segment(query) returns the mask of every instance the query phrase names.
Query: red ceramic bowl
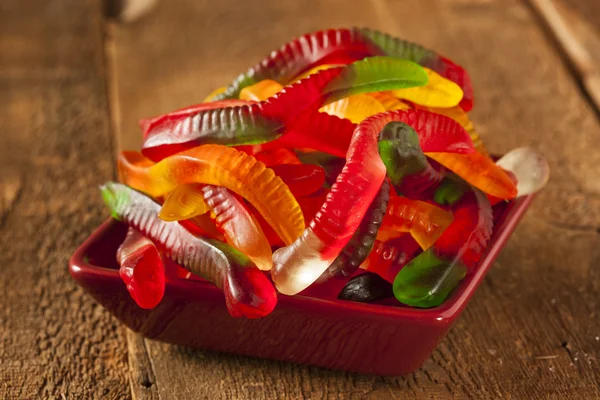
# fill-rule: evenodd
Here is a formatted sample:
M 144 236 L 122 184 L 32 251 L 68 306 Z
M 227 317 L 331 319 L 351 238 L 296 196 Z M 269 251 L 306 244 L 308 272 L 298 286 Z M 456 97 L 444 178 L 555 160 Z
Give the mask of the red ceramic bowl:
M 417 309 L 409 307 L 367 304 L 297 295 L 292 297 L 281 295 L 274 311 L 268 317 L 253 320 L 233 318 L 228 314 L 221 291 L 208 282 L 167 276 L 165 299 L 153 310 L 143 310 L 132 300 L 119 276 L 115 254 L 126 233 L 126 226 L 113 220 L 106 221 L 79 247 L 70 260 L 69 265 L 71 276 L 94 298 L 128 327 L 148 338 L 205 349 L 286 361 L 370 374 L 393 376 L 407 374 L 419 368 L 447 332 L 466 305 L 531 202 L 532 195 L 494 207 L 495 228 L 490 243 L 475 272 L 463 280 L 459 286 L 441 306 L 430 309 Z

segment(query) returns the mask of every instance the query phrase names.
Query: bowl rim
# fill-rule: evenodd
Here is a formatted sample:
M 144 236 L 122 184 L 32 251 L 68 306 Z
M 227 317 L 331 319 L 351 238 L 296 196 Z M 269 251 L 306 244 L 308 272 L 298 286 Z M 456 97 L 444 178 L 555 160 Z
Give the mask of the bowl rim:
M 278 293 L 279 302 L 320 310 L 329 313 L 359 313 L 363 315 L 371 315 L 377 318 L 404 319 L 417 320 L 434 324 L 450 324 L 462 311 L 489 270 L 536 195 L 532 194 L 509 201 L 506 208 L 498 218 L 499 224 L 495 229 L 488 246 L 475 269 L 474 273 L 465 277 L 451 295 L 440 306 L 424 309 L 419 308 L 362 303 L 335 299 L 323 299 L 310 297 L 302 295 L 288 296 Z M 69 270 L 73 278 L 78 281 L 84 276 L 96 276 L 121 282 L 118 270 L 92 264 L 86 260 L 86 255 L 91 247 L 115 225 L 122 223 L 110 217 L 100 225 L 77 249 L 69 259 Z M 190 280 L 167 276 L 165 284 L 176 292 L 181 292 L 202 290 L 219 292 L 218 288 L 208 281 Z

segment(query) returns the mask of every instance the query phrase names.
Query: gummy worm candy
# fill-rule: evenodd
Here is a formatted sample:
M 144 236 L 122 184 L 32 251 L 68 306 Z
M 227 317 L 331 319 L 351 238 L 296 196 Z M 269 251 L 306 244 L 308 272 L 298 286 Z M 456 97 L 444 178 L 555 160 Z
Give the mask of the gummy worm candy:
M 301 148 L 309 148 L 336 156 L 345 158 L 352 135 L 357 125 L 346 119 L 320 112 L 308 114 L 297 121 L 291 130 L 287 131 L 281 138 L 268 144 L 279 142 L 290 147 Z
M 377 141 L 379 134 L 389 122 L 400 121 L 411 125 L 419 134 L 419 139 L 422 147 L 441 149 L 445 148 L 457 151 L 473 152 L 471 139 L 463 128 L 450 118 L 420 110 L 408 110 L 404 111 L 392 111 L 369 117 L 358 126 L 353 136 L 347 153 L 345 165 L 332 187 L 326 201 L 301 237 L 292 244 L 278 250 L 273 254 L 274 264 L 272 276 L 278 290 L 283 293 L 292 295 L 298 293 L 317 279 L 328 267 L 339 254 L 357 228 L 361 220 L 380 187 L 385 175 L 385 167 L 379 155 Z
M 287 148 L 278 148 L 270 150 L 263 150 L 253 155 L 259 161 L 266 165 L 264 166 L 270 167 L 274 165 L 285 164 L 301 164 L 301 162 L 293 151 Z
M 364 120 L 357 128 L 349 146 L 345 165 L 332 187 L 325 202 L 301 237 L 291 245 L 279 249 L 273 254 L 274 265 L 272 271 L 272 278 L 278 290 L 284 294 L 293 295 L 305 289 L 321 275 L 335 259 L 357 229 L 364 215 L 380 188 L 385 176 L 385 168 L 377 151 L 377 138 L 383 125 L 377 115 Z
M 367 94 L 372 97 L 378 101 L 382 105 L 386 111 L 401 110 L 407 110 L 412 108 L 409 105 L 399 100 L 399 99 L 392 95 L 392 92 L 386 91 L 376 92 Z
M 195 184 L 188 184 L 186 185 L 180 185 L 167 195 L 160 211 L 158 215 L 160 219 L 167 221 L 177 221 L 189 219 L 204 214 L 210 210 L 209 206 L 207 205 L 203 194 L 200 190 L 196 190 Z
M 227 88 L 225 87 L 218 87 L 211 92 L 204 98 L 203 103 L 208 102 L 213 102 L 217 100 L 217 96 L 218 96 L 225 92 Z
M 351 96 L 331 103 L 320 109 L 320 111 L 328 114 L 347 119 L 354 123 L 359 123 L 366 118 L 379 113 L 386 111 L 382 104 L 378 102 L 375 98 L 365 94 L 358 94 L 360 95 Z
M 457 123 L 450 118 L 424 110 L 415 110 L 409 109 L 383 114 L 390 116 L 391 120 L 403 122 L 412 127 L 418 134 L 418 138 L 423 151 L 434 152 L 450 152 L 467 153 L 475 151 L 468 133 Z M 294 129 L 277 140 L 291 147 L 307 147 L 339 157 L 345 157 L 353 133 L 357 126 L 346 119 L 341 119 L 321 113 L 316 113 L 303 118 L 295 125 Z
M 393 283 L 394 296 L 401 302 L 408 305 L 419 307 L 434 307 L 442 303 L 450 292 L 480 258 L 491 236 L 493 224 L 492 209 L 486 196 L 474 188 L 470 193 L 466 194 L 456 207 L 454 211 L 454 221 L 436 242 L 434 246 L 413 259 L 410 263 L 400 270 Z
M 392 121 L 385 126 L 380 135 L 378 147 L 381 158 L 386 167 L 388 176 L 401 193 L 412 198 L 427 198 L 432 190 L 440 184 L 444 175 L 432 167 L 425 156 L 421 148 L 419 136 L 412 127 L 401 121 Z
M 223 291 L 229 313 L 235 317 L 257 318 L 269 314 L 276 305 L 277 295 L 269 280 L 244 254 L 217 240 L 195 237 L 178 223 L 161 221 L 157 216 L 160 206 L 151 199 L 125 185 L 110 182 L 101 187 L 102 196 L 111 213 L 145 235 L 163 250 L 166 256 L 177 262 L 191 272 L 212 282 Z
M 210 109 L 232 107 L 253 104 L 255 103 L 253 101 L 249 101 L 233 99 L 225 100 L 208 103 L 203 103 L 189 106 L 155 117 L 140 120 L 139 125 L 142 130 L 143 136 L 145 139 L 152 130 L 154 135 L 156 128 L 158 126 L 165 130 L 171 129 L 175 122 L 180 119 L 198 113 L 198 112 Z
M 400 232 L 409 232 L 421 247 L 424 251 L 432 246 L 453 221 L 453 213 L 422 201 L 416 200 L 412 200 L 398 196 L 390 199 L 381 229 L 384 233 L 385 231 Z
M 528 147 L 522 147 L 511 150 L 507 153 L 496 162 L 497 165 L 505 170 L 510 172 L 516 177 L 517 183 L 516 188 L 518 197 L 528 195 L 536 192 L 540 190 L 545 186 L 549 179 L 550 169 L 547 161 L 540 153 L 533 149 Z
M 378 31 L 365 28 L 359 28 L 358 31 L 381 49 L 385 55 L 398 57 L 411 60 L 438 73 L 442 76 L 458 84 L 463 91 L 464 95 L 460 103 L 461 108 L 466 111 L 470 111 L 473 106 L 473 90 L 470 78 L 465 69 L 431 50 L 425 48 L 417 44 L 406 41 Z
M 252 146 L 259 148 L 261 152 L 266 152 L 270 153 L 276 150 L 280 151 L 281 147 L 308 148 L 345 158 L 349 143 L 356 126 L 357 125 L 346 119 L 321 112 L 307 114 L 299 118 L 292 128 L 288 130 L 279 138 L 263 144 Z M 241 146 L 244 150 L 247 146 Z M 280 163 L 292 163 L 288 161 Z M 268 161 L 274 164 L 275 162 Z
M 118 158 L 119 174 L 123 182 L 153 197 L 161 196 L 173 190 L 181 184 L 200 183 L 225 187 L 242 196 L 255 206 L 285 243 L 291 243 L 301 235 L 305 225 L 300 207 L 285 183 L 270 169 L 260 162 L 240 151 L 220 145 L 205 145 L 175 154 L 151 166 L 145 165 L 141 167 L 130 161 L 142 158 L 137 152 L 122 152 Z
M 121 278 L 124 282 L 131 296 L 140 307 L 146 309 L 151 309 L 160 303 L 163 297 L 165 289 L 165 269 L 160 255 L 154 243 L 136 230 L 130 227 L 124 241 L 118 249 L 116 255 L 120 268 L 119 273 Z
M 236 249 L 242 252 L 262 270 L 269 270 L 272 266 L 272 255 L 269 243 L 258 223 L 239 200 L 224 187 L 198 184 L 185 184 L 177 187 L 169 196 L 162 207 L 159 217 L 164 213 L 165 209 L 170 210 L 169 216 L 171 221 L 185 219 L 194 213 L 190 213 L 186 216 L 177 212 L 187 210 L 202 201 L 201 205 L 210 209 L 219 229 L 224 232 L 227 243 Z
M 481 138 L 475 129 L 473 123 L 466 112 L 459 106 L 448 108 L 424 107 L 415 104 L 415 108 L 422 109 L 444 115 L 451 118 L 460 124 L 469 134 L 473 142 L 475 150 L 484 155 L 489 156 L 489 154 Z
M 463 91 L 458 85 L 451 81 L 442 77 L 435 72 L 427 68 L 424 68 L 429 78 L 428 83 L 422 87 L 414 88 L 409 88 L 393 90 L 392 94 L 396 97 L 407 100 L 414 104 L 431 107 L 450 108 L 458 105 L 463 96 Z
M 324 280 L 339 274 L 346 276 L 350 276 L 363 262 L 371 251 L 380 226 L 383 220 L 390 198 L 390 185 L 388 180 L 384 180 L 378 193 L 363 218 L 357 230 L 348 243 L 337 257 L 324 273 L 320 279 Z
M 294 83 L 305 78 L 322 70 L 328 69 L 341 66 L 343 64 L 319 64 L 307 71 L 300 74 L 294 78 L 288 83 Z
M 242 89 L 265 79 L 270 79 L 285 85 L 301 73 L 318 64 L 344 64 L 370 56 L 383 54 L 378 48 L 365 41 L 357 30 L 343 29 L 331 29 L 307 34 L 295 39 L 284 45 L 244 73 L 238 76 L 225 92 L 217 96 L 216 99 L 236 98 Z
M 423 184 L 426 186 L 433 184 L 438 180 L 437 175 L 428 162 L 420 147 L 418 135 L 413 128 L 402 122 L 394 121 L 387 124 L 381 132 L 378 147 L 379 153 L 383 162 L 386 166 L 387 174 L 391 181 L 394 185 L 400 187 L 406 177 L 417 175 L 416 181 L 420 181 L 420 177 L 433 177 L 433 180 L 425 179 Z M 415 193 L 421 190 L 409 190 L 400 188 L 400 191 L 413 197 Z
M 437 203 L 443 205 L 453 205 L 463 198 L 464 194 L 469 191 L 469 186 L 463 181 L 451 176 L 445 177 L 445 178 L 437 188 L 433 196 L 433 200 Z
M 402 234 L 402 236 L 384 242 L 376 240 L 372 250 L 367 258 L 360 267 L 360 268 L 377 274 L 391 283 L 393 282 L 401 268 L 402 268 L 420 251 L 420 247 L 410 234 Z
M 471 185 L 481 190 L 485 193 L 503 199 L 511 199 L 517 196 L 517 190 L 515 185 L 511 178 L 498 166 L 489 158 L 477 152 L 466 154 L 454 154 L 442 152 L 443 153 L 426 153 L 427 156 L 455 173 Z
M 142 146 L 142 154 L 154 160 L 158 160 L 165 156 L 189 147 L 209 143 L 232 145 L 244 145 L 261 143 L 275 139 L 283 133 L 286 128 L 293 129 L 293 125 L 302 115 L 315 112 L 322 106 L 345 97 L 361 93 L 424 85 L 427 81 L 427 76 L 422 67 L 409 61 L 385 57 L 373 57 L 344 66 L 321 71 L 299 82 L 285 88 L 274 96 L 262 102 L 244 106 L 209 109 L 174 120 L 167 120 L 167 129 L 159 123 L 152 126 Z
M 224 239 L 224 235 L 217 228 L 212 220 L 208 214 L 202 214 L 187 220 L 181 220 L 180 223 L 184 227 L 195 236 L 206 236 L 217 239 L 223 241 Z
M 303 163 L 317 165 L 323 168 L 325 175 L 325 183 L 328 188 L 332 186 L 345 164 L 345 158 L 338 157 L 324 152 L 312 152 L 308 153 L 300 153 L 299 158 Z
M 349 280 L 338 296 L 339 299 L 366 303 L 393 296 L 392 286 L 390 283 L 375 273 L 366 272 Z
M 419 45 L 388 35 L 378 31 L 365 28 L 333 29 L 306 34 L 287 43 L 244 73 L 238 76 L 225 92 L 217 96 L 218 100 L 237 97 L 241 89 L 265 79 L 271 79 L 285 85 L 296 76 L 305 71 L 322 64 L 346 64 L 369 56 L 386 55 L 410 60 L 435 71 L 442 76 L 458 84 L 464 92 L 464 96 L 459 105 L 468 112 L 473 106 L 473 91 L 469 76 L 465 70 L 448 59 Z
M 279 165 L 272 165 L 270 168 L 274 171 L 277 176 L 281 178 L 288 187 L 294 196 L 299 197 L 306 196 L 313 193 L 323 186 L 325 179 L 325 173 L 322 167 L 316 165 L 306 164 L 281 164 Z
M 248 86 L 241 90 L 239 97 L 242 100 L 257 101 L 261 101 L 265 100 L 274 95 L 283 89 L 283 86 L 279 83 L 275 81 L 268 79 L 260 81 L 253 85 Z

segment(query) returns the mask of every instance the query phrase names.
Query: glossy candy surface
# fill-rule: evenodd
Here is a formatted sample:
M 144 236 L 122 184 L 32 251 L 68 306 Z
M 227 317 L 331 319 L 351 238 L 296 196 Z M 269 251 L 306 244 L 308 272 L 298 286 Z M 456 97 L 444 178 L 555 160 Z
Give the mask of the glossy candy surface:
M 300 74 L 294 78 L 292 80 L 290 83 L 294 83 L 305 78 L 322 70 L 324 70 L 341 66 L 341 64 L 319 64 L 307 71 Z
M 403 306 L 385 301 L 385 305 L 373 305 L 341 300 L 314 298 L 307 296 L 280 296 L 277 306 L 271 317 L 258 321 L 230 318 L 219 290 L 208 282 L 185 279 L 172 279 L 167 282 L 166 299 L 156 308 L 149 312 L 141 309 L 131 300 L 119 276 L 114 255 L 127 230 L 127 225 L 108 220 L 71 256 L 69 264 L 70 273 L 80 286 L 128 327 L 144 337 L 208 351 L 228 352 L 245 356 L 265 358 L 373 375 L 397 376 L 409 374 L 418 369 L 430 356 L 436 343 L 440 342 L 470 303 L 485 294 L 474 295 L 523 214 L 531 203 L 532 195 L 499 205 L 503 209 L 495 214 L 495 231 L 484 257 L 470 276 L 463 280 L 452 294 L 440 307 L 424 310 Z M 349 347 L 341 343 L 353 343 Z
M 493 218 L 491 206 L 486 196 L 478 190 L 474 189 L 463 197 L 454 208 L 454 221 L 436 242 L 433 247 L 414 258 L 410 263 L 400 270 L 394 281 L 394 295 L 402 303 L 417 307 L 434 307 L 441 304 L 458 283 L 478 261 L 486 247 L 491 236 L 493 225 Z
M 473 106 L 473 90 L 470 78 L 465 69 L 433 51 L 425 48 L 417 44 L 406 41 L 378 31 L 366 28 L 355 28 L 363 35 L 369 39 L 373 45 L 374 44 L 386 55 L 407 59 L 415 62 L 434 71 L 457 84 L 463 90 L 463 97 L 459 105 L 466 111 L 470 111 Z
M 272 254 L 270 246 L 260 226 L 242 203 L 224 187 L 191 183 L 178 186 L 169 196 L 161 208 L 160 217 L 165 209 L 173 210 L 170 215 L 170 221 L 190 218 L 183 214 L 178 215 L 177 210 L 186 211 L 201 201 L 206 209 L 211 211 L 211 215 L 216 222 L 218 228 L 224 232 L 227 243 L 236 249 L 242 252 L 262 270 L 269 270 L 272 266 Z
M 384 218 L 390 197 L 390 184 L 388 180 L 384 180 L 377 194 L 363 218 L 357 230 L 354 234 L 352 238 L 320 278 L 324 280 L 340 274 L 346 276 L 350 276 L 360 266 L 371 251 L 380 226 Z
M 398 237 L 390 240 L 384 241 L 376 240 L 372 250 L 369 255 L 360 267 L 360 268 L 377 274 L 392 284 L 402 267 L 403 268 L 420 250 L 420 247 L 410 234 L 405 233 Z
M 463 127 L 451 118 L 425 110 L 420 110 L 412 109 L 410 110 L 403 110 L 391 111 L 375 116 L 381 121 L 385 121 L 386 124 L 392 122 L 401 122 L 409 126 L 417 133 L 420 146 L 423 152 L 443 152 L 465 154 L 469 154 L 475 152 L 472 142 L 468 133 Z
M 511 199 L 517 196 L 517 189 L 511 178 L 498 166 L 489 158 L 477 152 L 467 154 L 433 153 L 425 154 L 455 173 L 467 182 L 487 194 L 503 199 Z
M 146 309 L 150 309 L 159 304 L 163 297 L 165 289 L 165 269 L 160 254 L 154 243 L 135 229 L 130 227 L 128 230 L 126 238 L 117 251 L 117 261 L 120 266 L 119 274 L 131 296 L 140 307 Z
M 156 124 L 150 128 L 142 147 L 142 153 L 149 158 L 156 160 L 183 149 L 207 143 L 233 145 L 247 145 L 267 142 L 281 136 L 285 130 L 292 130 L 296 121 L 306 113 L 316 112 L 320 107 L 349 96 L 364 93 L 424 85 L 428 78 L 422 67 L 409 61 L 387 57 L 373 57 L 344 66 L 323 70 L 286 88 L 267 100 L 258 103 L 236 107 L 212 108 L 200 111 L 192 115 L 186 115 L 176 119 L 172 118 L 166 121 L 167 126 Z
M 339 292 L 340 298 L 366 302 L 388 296 L 380 305 L 396 302 L 390 293 L 403 304 L 419 307 L 438 306 L 464 276 L 473 271 L 486 247 L 492 231 L 492 210 L 503 210 L 510 199 L 540 190 L 548 179 L 548 167 L 543 157 L 529 149 L 517 149 L 494 164 L 466 112 L 472 107 L 473 93 L 468 74 L 459 65 L 424 47 L 368 29 L 352 28 L 311 33 L 291 42 L 239 77 L 230 87 L 217 89 L 206 98 L 207 103 L 197 104 L 139 122 L 144 134 L 142 153 L 124 152 L 118 157 L 119 178 L 130 187 L 108 183 L 102 192 L 115 215 L 149 236 L 166 255 L 175 246 L 173 259 L 223 288 L 231 314 L 251 316 L 267 315 L 275 304 L 273 283 L 282 294 L 333 299 Z M 273 284 L 265 286 L 266 275 L 255 271 L 269 269 Z M 252 283 L 263 300 L 254 303 Z M 356 279 L 359 267 L 369 271 Z M 233 284 L 224 283 L 233 274 Z M 162 208 L 152 201 L 164 202 Z
M 287 43 L 280 48 L 271 52 L 268 56 L 252 67 L 246 72 L 238 76 L 234 81 L 218 99 L 234 98 L 238 97 L 240 91 L 244 88 L 265 79 L 271 79 L 282 84 L 287 84 L 303 72 L 321 64 L 335 64 L 340 63 L 344 64 L 374 55 L 383 55 L 382 51 L 365 40 L 357 29 L 330 29 L 306 34 Z
M 380 92 L 376 92 L 367 94 L 372 97 L 378 101 L 382 105 L 386 111 L 403 110 L 407 110 L 412 108 L 407 103 L 403 102 L 397 98 L 389 91 L 384 91 Z
M 289 164 L 301 164 L 298 158 L 294 152 L 288 148 L 278 148 L 270 150 L 264 150 L 257 153 L 253 156 L 259 161 L 266 165 L 264 166 L 270 167 L 274 165 Z
M 111 213 L 145 235 L 163 250 L 167 256 L 195 274 L 212 282 L 223 291 L 229 312 L 232 316 L 254 318 L 265 316 L 273 310 L 277 301 L 276 292 L 267 277 L 244 255 L 224 243 L 211 239 L 204 239 L 194 236 L 177 223 L 161 221 L 157 216 L 160 206 L 148 197 L 124 185 L 110 182 L 101 187 L 102 196 Z
M 421 87 L 409 88 L 393 90 L 392 95 L 400 99 L 408 100 L 412 103 L 424 106 L 433 107 L 448 108 L 457 106 L 463 97 L 463 91 L 457 84 L 448 79 L 442 77 L 434 71 L 427 68 L 425 70 L 429 79 L 427 84 Z
M 386 166 L 387 174 L 394 186 L 403 194 L 412 198 L 426 197 L 443 179 L 443 174 L 432 167 L 421 149 L 418 135 L 412 127 L 403 122 L 397 121 L 392 121 L 385 126 L 380 135 L 378 147 L 379 153 L 383 162 Z
M 199 236 L 213 238 L 224 241 L 224 236 L 221 231 L 218 230 L 214 222 L 210 217 L 209 212 L 192 218 L 187 220 L 181 220 L 180 223 L 183 226 L 189 231 L 196 236 Z
M 154 135 L 161 131 L 168 131 L 173 128 L 176 121 L 190 116 L 202 111 L 218 108 L 223 108 L 241 106 L 252 104 L 255 102 L 233 99 L 232 99 L 213 102 L 206 102 L 189 106 L 155 117 L 140 120 L 139 125 L 142 130 L 143 137 L 146 138 L 152 133 Z
M 495 163 L 505 170 L 510 172 L 516 177 L 517 183 L 516 188 L 518 197 L 525 196 L 536 192 L 540 190 L 545 186 L 549 179 L 550 173 L 549 165 L 545 158 L 536 150 L 528 147 L 521 147 L 508 152 Z
M 453 216 L 452 212 L 444 210 L 431 204 L 422 201 L 412 200 L 404 197 L 398 196 L 390 199 L 380 231 L 380 235 L 376 236 L 378 240 L 385 240 L 397 236 L 401 232 L 409 232 L 421 247 L 424 250 L 430 248 L 438 239 L 453 221 Z
M 296 198 L 309 195 L 315 192 L 322 187 L 325 181 L 325 174 L 323 168 L 317 165 L 303 164 L 281 164 L 277 165 L 272 165 L 271 168 L 277 176 L 281 178 Z
M 215 89 L 204 98 L 203 102 L 211 102 L 216 101 L 218 96 L 219 96 L 226 91 L 227 88 L 225 87 L 219 87 Z
M 390 297 L 393 293 L 391 284 L 377 274 L 367 272 L 349 280 L 338 296 L 339 299 L 367 303 L 377 300 Z
M 374 97 L 364 94 L 358 94 L 360 95 L 351 96 L 329 104 L 319 110 L 328 114 L 347 119 L 354 123 L 359 123 L 366 118 L 378 113 L 386 111 L 382 104 L 377 101 Z
M 202 191 L 198 190 L 198 184 L 184 184 L 176 187 L 173 191 L 166 195 L 165 200 L 158 215 L 161 220 L 168 221 L 179 221 L 193 218 L 200 215 L 204 214 L 210 210 L 204 198 Z
M 269 79 L 258 82 L 255 84 L 242 89 L 239 95 L 240 100 L 257 101 L 261 101 L 265 100 L 279 92 L 283 89 L 283 86 L 279 83 Z
M 350 239 L 376 194 L 385 176 L 385 167 L 380 158 L 377 144 L 379 133 L 389 122 L 400 121 L 412 124 L 417 132 L 422 146 L 438 149 L 451 149 L 455 151 L 473 152 L 471 140 L 465 130 L 450 118 L 419 110 L 385 112 L 368 118 L 357 127 L 350 143 L 345 165 L 332 187 L 329 196 L 302 236 L 291 245 L 277 250 L 274 254 L 274 265 L 272 276 L 278 290 L 285 294 L 296 294 L 316 280 L 330 265 Z
M 377 125 L 377 116 L 369 118 L 359 125 L 352 138 L 347 155 L 345 166 L 337 177 L 325 202 L 301 237 L 291 245 L 277 250 L 274 254 L 273 280 L 278 290 L 285 294 L 295 294 L 306 288 L 320 276 L 334 260 L 353 235 L 383 182 L 385 175 L 385 168 L 377 151 L 377 138 L 382 126 Z
M 460 124 L 469 134 L 473 142 L 475 150 L 484 155 L 489 156 L 489 154 L 480 136 L 476 131 L 473 123 L 466 112 L 461 107 L 457 106 L 449 108 L 431 107 L 426 107 L 415 105 L 415 108 L 427 110 L 439 114 L 444 115 L 451 118 Z
M 271 170 L 252 157 L 235 149 L 217 145 L 205 145 L 188 150 L 169 157 L 153 165 L 149 165 L 146 161 L 141 167 L 132 161 L 139 161 L 141 157 L 137 152 L 122 152 L 118 159 L 119 173 L 123 182 L 154 197 L 165 195 L 180 185 L 190 183 L 201 183 L 225 187 L 237 193 L 254 205 L 285 243 L 290 243 L 300 236 L 304 227 L 304 219 L 298 203 L 283 181 Z
M 380 55 L 387 55 L 410 60 L 429 68 L 459 85 L 465 94 L 460 106 L 467 111 L 471 110 L 473 103 L 473 92 L 469 76 L 465 70 L 446 58 L 419 45 L 367 28 L 343 28 L 315 32 L 304 35 L 287 43 L 244 73 L 238 76 L 225 92 L 217 96 L 217 99 L 235 98 L 243 88 L 265 79 L 272 79 L 284 85 L 303 72 L 325 64 L 347 63 L 371 56 Z

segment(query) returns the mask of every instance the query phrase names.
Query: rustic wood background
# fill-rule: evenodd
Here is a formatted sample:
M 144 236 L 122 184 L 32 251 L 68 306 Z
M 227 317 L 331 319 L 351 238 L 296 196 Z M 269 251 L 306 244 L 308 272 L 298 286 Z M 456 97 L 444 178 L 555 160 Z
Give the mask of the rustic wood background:
M 105 3 L 76 0 L 2 0 L 0 7 L 0 293 L 0 399 L 194 399 L 345 398 L 392 399 L 484 399 L 507 398 L 600 399 L 600 178 L 600 3 L 596 0 L 531 0 L 361 1 L 321 0 L 252 1 L 162 0 L 140 19 L 107 17 Z M 529 212 L 456 326 L 420 370 L 403 378 L 372 377 L 237 356 L 198 351 L 146 340 L 128 331 L 77 287 L 67 273 L 67 257 L 108 214 L 103 208 L 96 185 L 115 177 L 114 156 L 119 149 L 136 148 L 141 142 L 136 120 L 201 100 L 211 89 L 229 82 L 238 73 L 292 37 L 323 27 L 370 26 L 422 43 L 455 59 L 471 71 L 477 96 L 473 118 L 493 152 L 501 152 L 520 145 L 532 145 L 544 152 L 552 165 L 552 179 Z

